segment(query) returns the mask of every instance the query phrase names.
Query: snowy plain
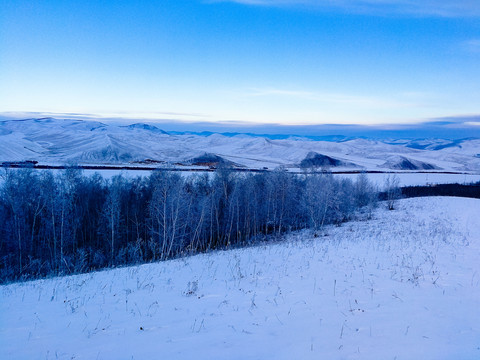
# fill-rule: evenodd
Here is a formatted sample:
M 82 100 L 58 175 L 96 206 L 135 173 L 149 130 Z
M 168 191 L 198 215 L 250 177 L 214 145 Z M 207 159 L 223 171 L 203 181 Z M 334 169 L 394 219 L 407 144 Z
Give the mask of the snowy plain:
M 374 211 L 370 218 L 325 228 L 316 234 L 310 231 L 292 233 L 281 240 L 248 248 L 214 252 L 165 262 L 108 270 L 95 273 L 0 286 L 0 359 L 11 359 L 267 359 L 480 359 L 480 200 L 459 198 L 418 198 L 401 200 L 394 211 L 388 211 L 382 206 Z
M 439 184 L 470 184 L 480 182 L 480 174 L 451 174 L 432 172 L 413 172 L 366 173 L 368 180 L 380 190 L 384 189 L 387 177 L 392 176 L 398 177 L 399 182 L 399 186 L 421 186 Z M 111 179 L 115 176 L 120 175 L 128 179 L 133 179 L 137 177 L 147 177 L 151 175 L 153 170 L 121 170 L 117 169 L 101 170 L 92 170 L 88 169 L 82 171 L 85 176 L 92 176 L 99 173 L 104 179 Z M 194 172 L 188 171 L 178 171 L 177 173 L 185 177 L 192 177 L 204 174 L 204 172 L 198 171 Z M 355 182 L 359 174 L 337 174 L 333 172 L 334 177 L 348 178 Z M 62 170 L 49 170 L 35 169 L 39 173 L 50 171 L 55 175 L 60 174 Z M 0 169 L 0 186 L 5 178 L 2 176 L 5 169 Z M 215 172 L 207 172 L 209 175 L 214 176 Z M 18 169 L 8 169 L 8 171 L 18 171 Z
M 380 189 L 384 187 L 387 177 L 395 175 L 399 180 L 399 186 L 419 186 L 435 184 L 448 184 L 452 183 L 465 184 L 480 182 L 480 174 L 465 173 L 461 174 L 450 174 L 434 172 L 419 172 L 414 171 L 410 172 L 400 172 L 378 173 L 366 173 L 367 178 L 376 186 Z M 134 178 L 138 176 L 143 177 L 149 176 L 152 172 L 147 170 L 82 170 L 85 175 L 90 176 L 96 173 L 100 174 L 103 178 L 108 179 L 118 175 L 128 178 Z M 336 177 L 348 178 L 355 182 L 359 174 L 336 174 L 333 172 L 331 173 Z M 203 172 L 199 172 L 181 171 L 177 172 L 183 176 L 195 176 Z M 53 169 L 54 173 L 60 171 Z M 209 172 L 213 175 L 215 173 Z

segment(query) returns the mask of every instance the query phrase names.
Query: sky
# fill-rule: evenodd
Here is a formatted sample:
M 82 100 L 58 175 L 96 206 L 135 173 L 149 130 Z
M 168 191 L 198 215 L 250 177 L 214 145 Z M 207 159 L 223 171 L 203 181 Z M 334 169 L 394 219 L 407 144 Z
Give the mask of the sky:
M 480 122 L 480 2 L 476 0 L 247 0 L 225 1 L 208 0 L 108 1 L 0 0 L 0 113 L 83 114 L 90 117 L 160 119 L 210 123 L 274 124 L 293 126 L 330 124 L 351 125 L 405 124 L 447 120 L 478 131 Z

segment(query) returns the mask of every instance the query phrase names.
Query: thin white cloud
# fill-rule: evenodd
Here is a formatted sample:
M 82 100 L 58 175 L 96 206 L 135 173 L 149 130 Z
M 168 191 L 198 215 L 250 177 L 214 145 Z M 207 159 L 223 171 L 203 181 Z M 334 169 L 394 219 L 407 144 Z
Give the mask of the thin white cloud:
M 465 51 L 472 53 L 479 53 L 480 55 L 480 39 L 470 39 L 472 40 L 465 41 L 462 45 Z
M 60 119 L 97 120 L 101 121 L 106 120 L 132 119 L 141 120 L 157 120 L 162 119 L 184 121 L 195 121 L 208 120 L 211 116 L 207 114 L 174 112 L 156 112 L 134 111 L 112 112 L 83 113 L 61 112 L 36 112 L 6 111 L 4 112 L 0 112 L 0 120 L 11 119 L 22 119 L 35 118 L 50 117 Z
M 412 97 L 410 97 L 404 101 L 393 100 L 381 97 L 346 94 L 338 93 L 295 90 L 272 88 L 256 88 L 250 90 L 243 94 L 244 97 L 287 97 L 300 99 L 322 103 L 339 104 L 356 106 L 366 108 L 379 108 L 383 109 L 390 108 L 410 108 L 420 106 Z
M 463 124 L 471 126 L 476 126 L 480 127 L 480 121 L 476 121 L 478 122 L 466 122 Z
M 347 11 L 378 14 L 404 14 L 433 16 L 452 17 L 475 17 L 480 16 L 480 0 L 210 0 L 213 2 L 234 2 L 247 5 L 268 6 L 305 6 L 315 8 L 343 9 Z

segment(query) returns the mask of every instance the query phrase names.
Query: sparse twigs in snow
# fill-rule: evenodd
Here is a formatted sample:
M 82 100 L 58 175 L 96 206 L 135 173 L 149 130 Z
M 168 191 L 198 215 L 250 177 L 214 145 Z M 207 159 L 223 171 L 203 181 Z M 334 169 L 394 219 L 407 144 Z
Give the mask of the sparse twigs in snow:
M 187 285 L 187 289 L 182 293 L 186 296 L 194 296 L 197 294 L 198 288 L 198 280 L 193 280 L 195 281 L 189 281 Z
M 399 184 L 400 184 L 400 180 L 398 176 L 396 175 L 388 175 L 385 179 L 385 181 L 384 190 L 386 194 L 387 208 L 390 210 L 394 210 L 397 202 L 401 195 L 401 192 Z

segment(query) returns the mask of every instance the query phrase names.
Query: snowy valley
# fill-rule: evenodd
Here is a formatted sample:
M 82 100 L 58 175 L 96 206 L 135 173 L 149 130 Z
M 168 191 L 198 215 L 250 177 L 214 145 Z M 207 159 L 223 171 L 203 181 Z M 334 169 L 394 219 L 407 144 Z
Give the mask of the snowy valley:
M 0 7 L 0 360 L 480 360 L 480 0 L 292 0 L 48 1 L 2 1 Z
M 295 136 L 279 139 L 243 134 L 168 133 L 152 125 L 138 124 L 123 126 L 76 120 L 33 119 L 0 122 L 0 161 L 3 168 L 0 180 L 0 249 L 2 254 L 0 296 L 0 359 L 206 359 L 217 358 L 242 359 L 478 359 L 480 355 L 480 216 L 480 199 L 440 197 L 399 199 L 398 186 L 439 183 L 468 183 L 480 180 L 480 139 L 371 140 L 356 138 L 328 141 Z M 378 197 L 381 190 L 395 191 L 393 212 Z M 393 187 L 384 186 L 394 172 L 398 177 Z M 16 168 L 39 168 L 33 171 Z
M 341 138 L 336 141 L 313 140 L 307 137 L 290 136 L 281 139 L 236 133 L 225 134 L 215 133 L 166 132 L 155 126 L 141 123 L 123 126 L 102 123 L 97 121 L 67 120 L 44 118 L 0 122 L 0 162 L 11 162 L 34 161 L 44 165 L 63 165 L 68 164 L 114 166 L 127 166 L 148 168 L 163 167 L 173 167 L 184 170 L 209 168 L 223 163 L 241 169 L 274 169 L 281 167 L 290 171 L 299 171 L 303 168 L 312 166 L 327 168 L 333 171 L 381 171 L 434 172 L 480 173 L 480 138 L 457 140 L 426 139 L 420 140 L 372 140 L 360 138 Z

